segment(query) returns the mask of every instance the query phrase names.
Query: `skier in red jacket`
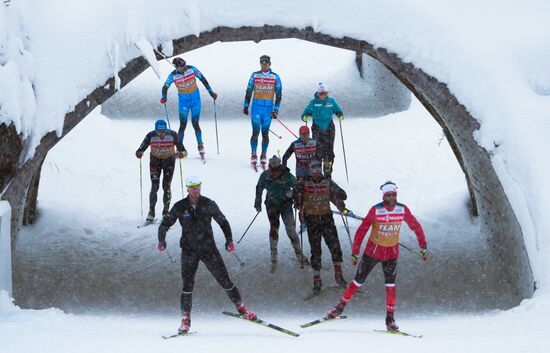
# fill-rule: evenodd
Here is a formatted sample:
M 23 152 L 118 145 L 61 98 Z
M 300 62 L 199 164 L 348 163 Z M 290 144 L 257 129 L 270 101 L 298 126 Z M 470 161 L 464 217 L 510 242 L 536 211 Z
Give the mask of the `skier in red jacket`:
M 342 314 L 346 304 L 350 301 L 358 288 L 362 286 L 368 275 L 377 263 L 381 262 L 385 278 L 386 300 L 386 328 L 390 331 L 398 331 L 398 327 L 395 322 L 394 315 L 396 300 L 396 289 L 395 282 L 397 266 L 397 259 L 399 255 L 399 234 L 403 220 L 414 231 L 421 249 L 420 254 L 425 262 L 428 257 L 427 245 L 424 232 L 420 224 L 412 214 L 407 206 L 397 202 L 397 188 L 394 182 L 388 181 L 380 187 L 383 193 L 383 202 L 375 205 L 371 208 L 355 234 L 352 252 L 352 264 L 357 265 L 361 246 L 364 238 L 372 224 L 372 230 L 355 276 L 353 282 L 348 285 L 336 306 L 327 313 L 327 317 L 334 318 Z

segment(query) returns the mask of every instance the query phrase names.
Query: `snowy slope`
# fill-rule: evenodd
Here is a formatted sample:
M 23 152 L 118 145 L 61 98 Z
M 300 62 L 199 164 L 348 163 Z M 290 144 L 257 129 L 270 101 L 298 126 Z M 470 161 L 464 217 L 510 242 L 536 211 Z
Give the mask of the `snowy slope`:
M 280 75 L 283 85 L 283 99 L 280 111 L 281 117 L 286 119 L 300 116 L 306 103 L 312 98 L 314 89 L 319 82 L 325 83 L 329 88 L 333 97 L 343 106 L 347 117 L 363 116 L 381 116 L 408 109 L 410 102 L 410 91 L 398 81 L 387 69 L 370 57 L 365 58 L 364 63 L 366 79 L 361 79 L 356 66 L 354 52 L 294 39 L 269 40 L 258 43 L 246 42 L 217 43 L 188 52 L 183 55 L 188 64 L 196 66 L 202 72 L 219 96 L 217 103 L 218 109 L 225 112 L 224 118 L 240 117 L 247 83 L 251 73 L 259 69 L 258 58 L 265 53 L 271 55 L 272 70 Z M 160 81 L 153 70 L 148 70 L 135 79 L 102 105 L 102 113 L 108 117 L 125 118 L 148 118 L 165 113 L 159 102 L 161 88 L 167 75 L 174 69 L 170 62 L 164 60 L 158 63 L 161 69 Z M 201 117 L 211 119 L 213 115 L 211 98 L 199 82 L 203 104 Z M 174 86 L 169 91 L 168 106 L 175 111 L 178 104 Z
M 159 336 L 172 333 L 179 324 L 179 260 L 173 264 L 155 249 L 156 228 L 151 227 L 139 230 L 134 227 L 140 222 L 139 197 L 139 162 L 132 156 L 141 136 L 152 127 L 152 121 L 109 120 L 95 112 L 53 149 L 45 163 L 40 192 L 41 217 L 36 226 L 23 230 L 17 245 L 15 263 L 15 294 L 21 306 L 39 308 L 54 306 L 76 314 L 65 314 L 58 309 L 20 310 L 9 304 L 6 296 L 0 297 L 0 344 L 5 352 L 121 352 L 171 352 L 175 350 L 241 352 L 269 352 L 314 350 L 324 352 L 356 349 L 358 343 L 377 350 L 390 347 L 397 352 L 443 351 L 448 352 L 485 352 L 489 347 L 504 352 L 537 351 L 543 336 L 535 327 L 544 327 L 549 306 L 546 299 L 532 300 L 518 308 L 506 312 L 488 311 L 498 300 L 498 283 L 494 281 L 490 260 L 485 258 L 479 244 L 484 239 L 467 215 L 467 191 L 463 176 L 439 127 L 416 101 L 409 111 L 380 119 L 354 119 L 343 122 L 349 144 L 363 147 L 348 149 L 351 183 L 345 182 L 340 145 L 336 140 L 337 168 L 334 177 L 350 194 L 348 207 L 362 215 L 380 197 L 375 180 L 395 179 L 400 188 L 399 198 L 411 207 L 425 228 L 433 256 L 427 264 L 405 251 L 400 258 L 398 281 L 398 321 L 404 331 L 425 335 L 422 339 L 386 336 L 371 331 L 383 327 L 384 306 L 383 283 L 380 268 L 375 269 L 365 284 L 366 294 L 358 294 L 346 309 L 350 319 L 302 330 L 298 324 L 317 318 L 333 305 L 341 293 L 329 291 L 320 298 L 306 302 L 302 300 L 311 285 L 311 274 L 308 268 L 302 272 L 292 258 L 289 242 L 282 233 L 279 245 L 280 265 L 276 274 L 269 274 L 268 223 L 263 212 L 236 251 L 246 264 L 242 269 L 231 256 L 222 253 L 232 278 L 239 287 L 247 304 L 265 319 L 301 333 L 301 338 L 294 339 L 258 326 L 221 316 L 218 311 L 233 309 L 231 304 L 202 264 L 197 274 L 192 323 L 197 335 L 171 341 L 162 341 Z M 219 123 L 221 155 L 214 155 L 212 121 L 202 122 L 210 159 L 206 166 L 199 163 L 193 140 L 186 144 L 192 155 L 183 164 L 184 174 L 196 173 L 204 179 L 203 193 L 214 198 L 228 217 L 237 239 L 253 216 L 254 184 L 258 176 L 250 171 L 246 164 L 249 128 L 247 120 L 234 118 Z M 369 157 L 362 151 L 377 149 L 386 133 L 400 143 L 386 146 L 387 160 Z M 349 265 L 349 244 L 340 221 L 336 217 L 345 260 L 345 277 L 350 279 L 355 269 Z M 177 258 L 179 251 L 177 243 L 180 229 L 177 225 L 168 233 L 169 251 Z M 272 141 L 273 150 L 284 148 L 291 140 L 281 127 L 274 125 L 273 129 L 284 136 L 284 141 Z M 414 237 L 408 229 L 402 233 L 402 242 L 416 249 Z M 333 285 L 331 271 L 322 271 L 324 285 Z M 172 184 L 174 198 L 179 192 L 179 178 L 176 174 Z M 221 247 L 223 235 L 214 224 L 215 237 Z M 433 164 L 441 166 L 426 174 L 426 166 Z M 329 259 L 325 248 L 323 262 L 327 267 Z M 150 186 L 145 172 L 145 191 Z M 299 123 L 291 120 L 290 124 L 295 130 Z M 359 224 L 351 221 L 353 231 Z
M 545 288 L 549 277 L 548 240 L 542 236 L 550 230 L 546 202 L 550 195 L 550 188 L 545 182 L 550 175 L 543 152 L 548 149 L 546 136 L 550 128 L 547 117 L 550 113 L 548 64 L 543 58 L 550 50 L 550 31 L 547 24 L 550 11 L 548 2 L 534 0 L 525 2 L 505 1 L 464 1 L 459 4 L 432 0 L 419 3 L 411 1 L 350 1 L 335 8 L 333 3 L 279 1 L 266 7 L 251 0 L 223 1 L 219 0 L 197 1 L 120 1 L 70 2 L 52 0 L 35 3 L 19 0 L 0 8 L 0 22 L 5 30 L 0 42 L 4 48 L 0 54 L 2 85 L 0 121 L 15 123 L 19 131 L 37 141 L 49 130 L 61 131 L 64 114 L 89 92 L 119 70 L 126 62 L 140 54 L 136 44 L 150 42 L 153 46 L 189 34 L 197 34 L 220 25 L 235 26 L 273 24 L 302 27 L 313 26 L 315 30 L 338 36 L 346 35 L 367 40 L 398 54 L 403 60 L 413 63 L 449 86 L 451 90 L 482 124 L 477 139 L 493 156 L 493 163 L 522 227 L 535 276 L 540 289 Z
M 535 327 L 545 327 L 546 319 L 541 315 L 530 315 L 534 311 L 546 310 L 550 303 L 541 301 L 509 311 L 478 315 L 443 315 L 402 320 L 401 325 L 413 333 L 421 333 L 425 335 L 421 339 L 390 336 L 373 332 L 382 326 L 380 318 L 351 315 L 349 319 L 308 329 L 300 329 L 299 324 L 314 317 L 269 316 L 265 318 L 302 334 L 299 338 L 293 338 L 253 324 L 219 315 L 194 315 L 193 328 L 199 334 L 167 341 L 162 340 L 160 336 L 172 333 L 179 322 L 164 317 L 126 316 L 66 315 L 55 309 L 41 311 L 21 310 L 9 306 L 6 298 L 0 295 L 0 315 L 4 318 L 0 324 L 0 344 L 3 352 L 10 353 L 22 352 L 97 353 L 133 352 L 137 353 L 186 351 L 193 352 L 297 352 L 314 351 L 320 353 L 350 351 L 361 349 L 372 351 L 382 351 L 390 349 L 394 352 L 412 353 L 419 352 L 445 352 L 452 353 L 497 351 L 502 353 L 531 352 L 536 353 L 545 352 L 545 339 Z
M 133 153 L 153 123 L 153 118 L 148 121 L 109 120 L 97 113 L 90 117 L 51 152 L 45 164 L 40 191 L 41 219 L 35 226 L 23 230 L 16 246 L 14 296 L 26 307 L 44 307 L 53 306 L 78 312 L 99 309 L 109 311 L 164 311 L 173 305 L 157 305 L 160 298 L 166 303 L 174 302 L 180 289 L 179 268 L 155 251 L 156 227 L 135 229 L 140 220 L 139 164 Z M 485 243 L 476 223 L 469 219 L 467 208 L 468 195 L 464 177 L 439 127 L 417 102 L 412 110 L 382 119 L 352 119 L 344 122 L 350 178 L 350 185 L 346 182 L 340 140 L 336 141 L 335 179 L 348 193 L 347 207 L 364 216 L 371 205 L 380 201 L 378 186 L 390 178 L 399 185 L 401 201 L 409 205 L 424 225 L 435 259 L 424 265 L 412 254 L 403 252 L 403 275 L 400 281 L 404 294 L 401 308 L 416 311 L 418 306 L 450 310 L 473 310 L 498 307 L 498 296 L 492 288 L 481 284 L 485 282 L 499 287 L 483 248 L 476 245 L 473 252 L 468 245 Z M 230 118 L 219 123 L 221 155 L 215 155 L 214 121 L 204 121 L 202 125 L 209 161 L 205 166 L 197 159 L 196 142 L 188 137 L 185 144 L 191 155 L 183 164 L 183 176 L 197 174 L 204 180 L 203 193 L 217 202 L 230 221 L 237 241 L 254 215 L 253 202 L 258 175 L 251 172 L 248 164 L 250 126 L 247 119 Z M 227 264 L 233 270 L 243 291 L 263 310 L 278 311 L 306 295 L 311 283 L 311 273 L 298 271 L 288 279 L 288 272 L 297 270 L 288 241 L 282 230 L 280 236 L 281 272 L 269 277 L 268 223 L 264 212 L 238 247 L 239 254 L 248 265 L 243 271 L 233 257 L 225 256 Z M 203 270 L 196 297 L 214 296 L 196 304 L 195 308 L 207 310 L 224 298 L 207 272 Z M 291 140 L 291 135 L 275 122 L 271 128 L 285 138 L 281 140 L 273 138 L 270 151 L 283 154 Z M 355 270 L 349 264 L 350 244 L 340 219 L 336 217 L 346 261 L 347 278 L 351 278 Z M 386 158 L 376 158 L 371 154 L 384 140 L 387 133 L 396 141 L 385 148 Z M 178 254 L 179 227 L 175 225 L 169 236 L 169 245 L 174 256 Z M 149 184 L 146 159 L 143 160 L 144 206 L 147 211 Z M 174 201 L 181 196 L 179 169 L 177 165 L 176 174 L 172 182 Z M 407 229 L 403 234 L 404 243 L 416 249 L 417 244 L 413 234 Z M 418 281 L 434 281 L 439 295 L 433 296 L 431 286 L 420 287 Z M 310 302 L 303 309 L 313 312 L 319 309 L 319 302 Z M 463 288 L 440 280 L 446 277 L 455 277 Z M 376 302 L 382 304 L 381 285 L 375 285 Z M 299 119 L 284 121 L 295 130 L 299 128 Z M 447 166 L 426 174 L 427 167 L 434 164 Z M 333 282 L 331 271 L 326 271 L 323 276 L 330 286 Z M 331 305 L 335 296 L 327 296 L 324 305 Z M 293 287 L 297 298 L 286 297 Z M 352 232 L 360 224 L 352 220 Z M 481 266 L 485 275 L 475 275 Z M 325 265 L 330 269 L 329 257 L 325 257 Z M 102 143 L 96 144 L 99 135 Z

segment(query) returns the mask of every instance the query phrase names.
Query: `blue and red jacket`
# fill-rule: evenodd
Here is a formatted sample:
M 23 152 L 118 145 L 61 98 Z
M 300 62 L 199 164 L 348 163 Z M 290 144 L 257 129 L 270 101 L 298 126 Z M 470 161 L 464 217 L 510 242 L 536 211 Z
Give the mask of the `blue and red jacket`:
M 257 71 L 252 74 L 249 80 L 246 91 L 244 103 L 244 107 L 249 107 L 251 98 L 253 105 L 260 106 L 272 106 L 274 110 L 279 110 L 280 104 L 282 97 L 282 83 L 279 75 L 270 70 L 266 71 L 268 72 Z M 273 104 L 273 100 L 275 97 L 275 104 Z

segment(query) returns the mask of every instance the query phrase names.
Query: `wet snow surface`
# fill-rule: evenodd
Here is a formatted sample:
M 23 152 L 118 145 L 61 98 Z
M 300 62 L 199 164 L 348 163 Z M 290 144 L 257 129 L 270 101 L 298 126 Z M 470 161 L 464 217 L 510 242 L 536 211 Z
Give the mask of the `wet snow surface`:
M 11 352 L 32 350 L 38 347 L 47 351 L 112 352 L 120 350 L 169 352 L 175 349 L 202 349 L 207 345 L 211 351 L 295 351 L 317 347 L 322 351 L 350 348 L 367 339 L 371 348 L 391 346 L 399 351 L 417 351 L 440 348 L 450 352 L 466 348 L 465 338 L 479 341 L 476 346 L 489 346 L 497 337 L 515 350 L 526 345 L 531 331 L 526 328 L 516 332 L 521 341 L 501 336 L 500 329 L 478 331 L 499 318 L 513 315 L 514 310 L 500 313 L 490 312 L 498 300 L 498 284 L 493 281 L 490 260 L 484 256 L 483 238 L 467 213 L 467 190 L 463 175 L 437 125 L 416 101 L 409 111 L 379 119 L 351 119 L 344 122 L 351 183 L 346 183 L 339 139 L 336 144 L 338 166 L 333 177 L 349 193 L 348 207 L 362 216 L 379 198 L 378 186 L 388 178 L 395 180 L 400 188 L 399 200 L 408 204 L 424 226 L 433 256 L 427 264 L 405 250 L 401 254 L 398 272 L 398 321 L 404 331 L 425 335 L 421 340 L 383 335 L 371 331 L 384 327 L 384 289 L 380 266 L 367 279 L 363 294 L 356 295 L 345 311 L 351 318 L 308 329 L 299 329 L 300 324 L 323 315 L 339 299 L 340 291 L 328 291 L 319 298 L 303 301 L 311 285 L 310 269 L 300 270 L 284 233 L 280 235 L 278 268 L 276 274 L 270 274 L 267 216 L 263 212 L 236 250 L 246 265 L 242 268 L 229 254 L 222 253 L 231 276 L 240 289 L 246 303 L 262 317 L 302 334 L 300 338 L 294 339 L 271 330 L 222 316 L 219 311 L 234 308 L 203 265 L 198 266 L 191 327 L 200 334 L 163 342 L 159 336 L 172 333 L 179 324 L 179 257 L 176 265 L 155 249 L 156 225 L 140 229 L 139 162 L 132 155 L 153 121 L 109 120 L 95 111 L 51 152 L 44 166 L 40 195 L 41 219 L 34 227 L 24 229 L 18 242 L 15 261 L 14 294 L 22 308 L 44 308 L 53 306 L 78 315 L 67 315 L 58 310 L 20 311 L 6 305 L 2 315 L 0 342 L 5 341 Z M 219 125 L 221 154 L 215 155 L 214 122 L 206 119 L 202 124 L 208 150 L 208 163 L 202 166 L 193 139 L 186 144 L 191 156 L 183 162 L 183 174 L 196 173 L 204 180 L 203 194 L 215 199 L 231 223 L 236 241 L 253 217 L 254 186 L 258 176 L 247 166 L 249 126 L 247 119 L 221 121 Z M 350 281 L 354 273 L 350 261 L 350 245 L 340 220 L 335 217 L 344 250 L 345 276 Z M 180 227 L 176 224 L 168 234 L 168 248 L 177 259 Z M 285 137 L 280 141 L 273 139 L 271 150 L 284 149 L 292 139 L 276 122 L 272 129 Z M 415 236 L 404 226 L 402 242 L 417 250 Z M 172 184 L 174 199 L 181 195 L 180 178 L 177 173 Z M 325 286 L 333 286 L 332 271 L 322 271 Z M 219 246 L 223 246 L 223 237 L 218 227 L 213 225 Z M 150 184 L 144 171 L 144 201 Z M 330 260 L 324 247 L 323 265 L 329 269 Z M 295 131 L 299 123 L 289 118 L 287 122 Z M 350 220 L 352 233 L 360 223 Z

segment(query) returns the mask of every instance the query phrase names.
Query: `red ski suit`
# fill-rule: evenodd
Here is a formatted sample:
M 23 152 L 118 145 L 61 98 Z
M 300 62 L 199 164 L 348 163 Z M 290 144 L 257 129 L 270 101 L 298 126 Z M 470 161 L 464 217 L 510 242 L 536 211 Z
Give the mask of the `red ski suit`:
M 358 256 L 364 238 L 372 224 L 372 230 L 365 249 L 364 253 L 373 258 L 380 261 L 384 261 L 398 258 L 399 254 L 399 235 L 402 222 L 405 221 L 410 228 L 415 232 L 420 248 L 426 248 L 427 246 L 424 232 L 420 224 L 405 204 L 398 203 L 392 208 L 380 203 L 372 206 L 368 213 L 355 233 L 352 251 L 352 254 Z

